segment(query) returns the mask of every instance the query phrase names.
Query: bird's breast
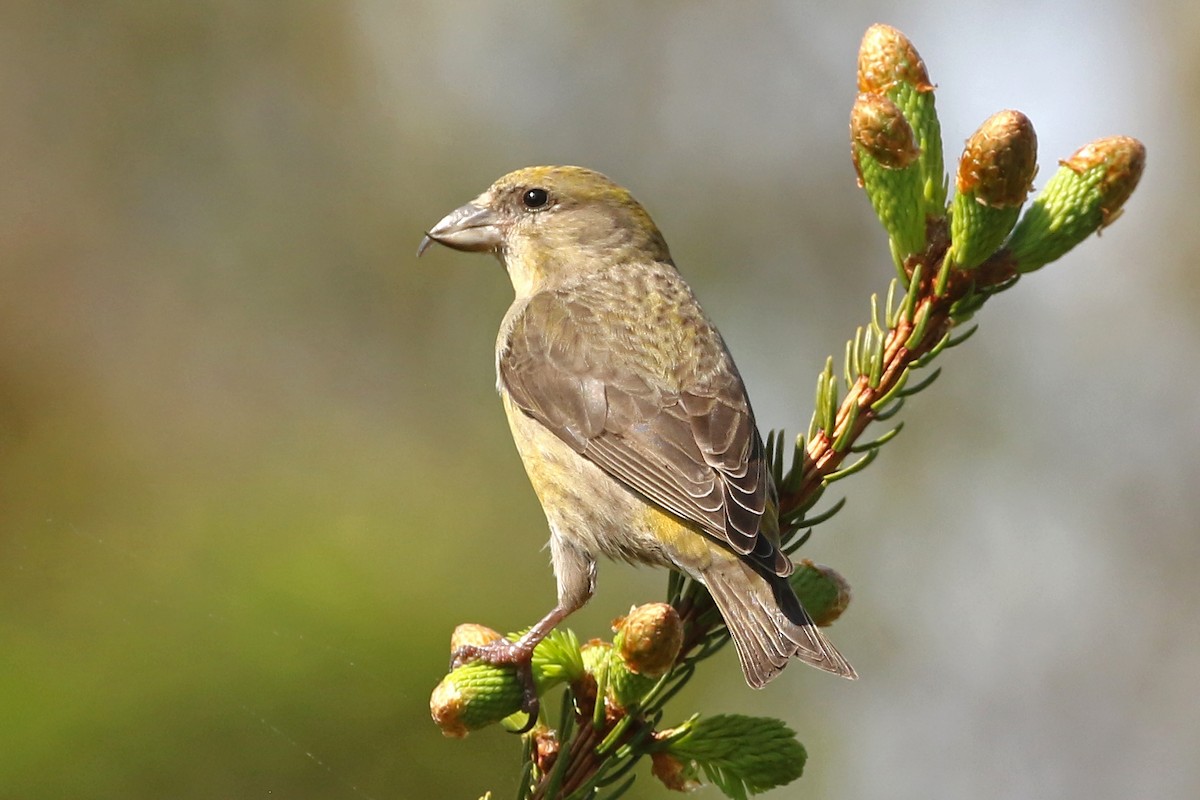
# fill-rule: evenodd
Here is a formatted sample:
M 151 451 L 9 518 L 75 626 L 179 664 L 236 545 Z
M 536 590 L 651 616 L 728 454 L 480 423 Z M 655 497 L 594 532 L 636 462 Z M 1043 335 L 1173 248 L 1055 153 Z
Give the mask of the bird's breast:
M 710 558 L 711 545 L 705 537 L 669 514 L 657 508 L 613 478 L 521 410 L 502 392 L 513 438 L 532 486 L 542 506 L 552 531 L 594 557 L 601 556 L 630 563 L 663 566 L 678 566 L 681 555 L 688 564 Z

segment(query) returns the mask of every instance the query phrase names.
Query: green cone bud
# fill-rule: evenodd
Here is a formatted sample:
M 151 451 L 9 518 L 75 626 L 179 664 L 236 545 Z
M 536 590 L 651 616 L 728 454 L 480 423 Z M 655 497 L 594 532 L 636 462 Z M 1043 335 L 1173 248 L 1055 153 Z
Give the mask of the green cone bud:
M 523 698 L 523 688 L 513 666 L 495 666 L 479 661 L 472 661 L 457 668 L 447 675 L 435 689 L 431 698 L 431 715 L 447 736 L 462 738 L 469 732 L 502 720 L 520 711 Z M 566 629 L 553 631 L 534 648 L 531 664 L 533 678 L 539 697 L 559 683 L 576 680 L 583 675 L 583 665 L 578 640 L 572 632 Z M 502 638 L 516 641 L 520 635 L 514 632 L 506 637 L 483 625 L 467 623 L 456 627 L 451 638 L 451 653 L 455 654 L 463 646 L 484 647 Z
M 789 580 L 803 606 L 818 626 L 827 626 L 837 619 L 847 607 L 851 598 L 850 584 L 838 572 L 827 566 L 816 564 L 809 560 L 803 559 L 797 563 L 794 571 Z
M 1015 224 L 1030 190 L 1036 170 L 1036 135 L 1029 119 L 1019 111 L 1006 110 L 993 115 L 968 139 L 958 169 L 951 225 L 951 246 L 946 257 L 959 269 L 973 269 L 998 249 Z
M 461 666 L 449 673 L 433 691 L 430 702 L 431 716 L 447 737 L 463 738 L 470 732 L 498 722 L 521 709 L 523 692 L 514 667 L 499 667 L 477 661 Z
M 682 646 L 683 626 L 677 612 L 671 605 L 664 603 L 651 603 L 632 609 L 628 615 L 613 622 L 615 634 L 613 645 L 598 641 L 591 642 L 584 648 L 584 664 L 599 679 L 598 670 L 606 670 L 605 677 L 608 698 L 618 708 L 627 710 L 635 707 L 656 684 L 659 678 L 672 668 Z
M 1138 140 L 1127 137 L 1111 137 L 1095 141 L 1081 148 L 1067 160 L 1060 162 L 1060 168 L 1030 205 L 1012 233 L 1007 244 L 1020 272 L 1030 272 L 1062 256 L 1094 232 L 1112 223 L 1120 215 L 1123 205 L 1137 185 L 1145 166 L 1145 148 Z
M 944 168 L 940 127 L 934 103 L 934 89 L 924 63 L 912 42 L 900 31 L 888 25 L 876 24 L 867 30 L 860 46 L 858 62 L 858 88 L 860 92 L 886 96 L 896 103 L 914 131 L 916 145 L 920 153 L 919 163 L 922 188 L 921 214 L 940 218 L 945 213 L 947 186 Z
M 586 670 L 595 677 L 597 684 L 605 686 L 605 696 L 611 708 L 626 710 L 633 709 L 657 682 L 657 678 L 637 674 L 631 671 L 615 645 L 599 640 L 592 640 L 583 647 L 583 658 Z
M 646 695 L 673 666 L 682 646 L 683 626 L 676 610 L 667 603 L 651 603 L 632 609 L 628 615 L 613 622 L 616 635 L 612 644 L 598 640 L 589 641 L 582 649 L 582 660 L 585 670 L 596 678 L 597 684 L 606 687 L 606 697 L 613 707 L 625 710 L 635 708 Z
M 658 682 L 658 678 L 632 672 L 615 651 L 609 665 L 608 682 L 608 696 L 611 702 L 618 708 L 629 710 L 636 708 L 642 700 Z
M 918 152 L 911 127 L 898 106 L 886 97 L 874 94 L 859 94 L 852 109 L 850 124 L 853 160 L 858 177 L 877 215 L 889 236 L 896 261 L 899 265 L 910 255 L 923 249 L 925 244 L 925 216 L 922 210 L 922 184 Z
M 588 674 L 595 675 L 600 671 L 608 668 L 612 652 L 612 644 L 599 639 L 591 639 L 582 646 L 581 653 L 584 669 Z

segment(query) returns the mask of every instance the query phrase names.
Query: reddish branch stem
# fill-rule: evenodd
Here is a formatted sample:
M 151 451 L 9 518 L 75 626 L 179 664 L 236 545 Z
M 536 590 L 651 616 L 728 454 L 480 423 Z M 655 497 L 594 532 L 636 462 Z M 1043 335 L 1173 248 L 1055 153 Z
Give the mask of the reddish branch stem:
M 946 251 L 948 235 L 945 220 L 930 222 L 928 234 L 930 244 L 923 253 L 909 259 L 905 266 L 910 277 L 918 264 L 924 265 L 912 320 L 900 317 L 886 334 L 880 382 L 872 389 L 867 376 L 860 376 L 842 400 L 836 414 L 833 435 L 822 430 L 808 441 L 800 481 L 796 489 L 780 498 L 781 516 L 807 507 L 822 488 L 827 477 L 840 468 L 853 445 L 876 417 L 872 405 L 893 390 L 912 364 L 930 352 L 954 325 L 950 312 L 955 303 L 976 291 L 996 286 L 1016 276 L 1015 264 L 1005 250 L 997 253 L 970 273 L 959 271 L 952 273 L 942 294 L 934 294 L 936 278 Z M 922 339 L 911 347 L 905 346 L 915 330 L 915 320 L 927 319 Z M 834 441 L 844 441 L 841 451 L 834 448 Z

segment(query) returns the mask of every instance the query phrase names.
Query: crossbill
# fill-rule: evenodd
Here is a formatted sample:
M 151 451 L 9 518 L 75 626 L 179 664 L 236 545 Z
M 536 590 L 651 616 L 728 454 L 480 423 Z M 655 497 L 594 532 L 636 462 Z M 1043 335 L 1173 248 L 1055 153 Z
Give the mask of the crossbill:
M 535 645 L 593 594 L 598 556 L 678 570 L 703 584 L 713 597 L 731 635 L 747 684 L 758 689 L 776 676 L 792 658 L 849 679 L 857 673 L 809 618 L 787 580 L 794 567 L 779 546 L 776 493 L 743 381 L 722 338 L 675 267 L 664 238 L 644 208 L 626 190 L 599 173 L 579 167 L 530 167 L 504 175 L 474 200 L 447 215 L 429 230 L 418 256 L 433 242 L 461 251 L 494 253 L 506 268 L 516 295 L 502 321 L 496 347 L 498 387 L 517 448 L 549 523 L 551 559 L 557 581 L 558 605 L 515 643 L 504 641 L 460 650 L 457 661 L 481 657 L 496 663 L 527 664 Z

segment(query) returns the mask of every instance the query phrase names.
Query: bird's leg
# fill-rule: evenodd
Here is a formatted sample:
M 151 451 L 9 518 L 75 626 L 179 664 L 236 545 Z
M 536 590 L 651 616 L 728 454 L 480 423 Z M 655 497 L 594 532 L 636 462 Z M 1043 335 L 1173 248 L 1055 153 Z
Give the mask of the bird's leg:
M 465 644 L 456 649 L 452 655 L 451 669 L 470 662 L 481 661 L 496 666 L 514 666 L 523 691 L 522 708 L 529 716 L 528 723 L 516 732 L 524 733 L 531 729 L 538 718 L 540 703 L 532 673 L 532 657 L 535 648 L 553 629 L 560 622 L 576 609 L 558 605 L 515 642 L 502 638 L 485 645 Z
M 514 642 L 502 638 L 485 645 L 461 645 L 452 655 L 451 667 L 455 668 L 469 662 L 480 661 L 496 666 L 514 665 L 523 687 L 522 709 L 528 713 L 529 721 L 518 733 L 527 732 L 535 724 L 540 708 L 540 703 L 533 677 L 531 663 L 534 649 L 563 620 L 586 603 L 593 593 L 596 568 L 594 559 L 557 536 L 551 535 L 552 560 L 558 585 L 558 603 L 553 609 Z

